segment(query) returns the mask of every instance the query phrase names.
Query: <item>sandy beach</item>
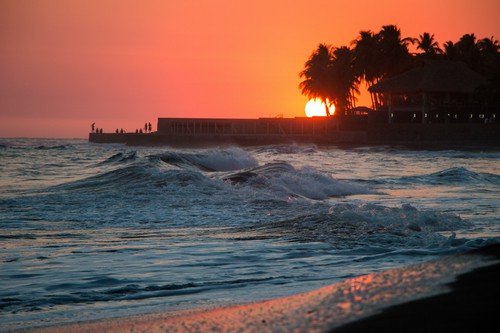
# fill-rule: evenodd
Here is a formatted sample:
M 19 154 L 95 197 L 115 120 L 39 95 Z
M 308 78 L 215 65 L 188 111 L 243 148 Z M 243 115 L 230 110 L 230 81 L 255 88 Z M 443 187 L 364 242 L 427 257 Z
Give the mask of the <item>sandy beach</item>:
M 52 326 L 36 330 L 36 332 L 242 332 L 313 332 L 402 331 L 433 331 L 448 327 L 477 327 L 478 320 L 483 323 L 492 322 L 495 314 L 499 309 L 498 296 L 498 287 L 494 282 L 499 275 L 499 244 L 466 254 L 450 256 L 434 261 L 357 277 L 310 292 L 282 298 L 242 305 L 208 310 L 145 315 L 141 316 L 80 323 L 62 326 Z

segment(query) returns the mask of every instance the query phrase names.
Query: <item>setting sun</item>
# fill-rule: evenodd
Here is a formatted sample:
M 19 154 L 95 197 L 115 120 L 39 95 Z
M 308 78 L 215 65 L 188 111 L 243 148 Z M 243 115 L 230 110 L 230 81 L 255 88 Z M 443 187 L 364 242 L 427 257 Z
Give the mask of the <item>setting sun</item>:
M 325 106 L 323 102 L 318 99 L 311 99 L 306 103 L 305 108 L 305 112 L 307 116 L 307 117 L 320 116 L 326 116 Z M 335 106 L 331 104 L 330 109 L 330 116 L 331 114 L 332 116 L 335 111 Z

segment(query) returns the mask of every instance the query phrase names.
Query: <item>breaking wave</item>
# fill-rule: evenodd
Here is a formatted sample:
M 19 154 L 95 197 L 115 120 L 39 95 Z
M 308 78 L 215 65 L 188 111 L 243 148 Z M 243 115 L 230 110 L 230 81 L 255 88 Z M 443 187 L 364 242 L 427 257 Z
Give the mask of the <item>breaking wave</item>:
M 295 169 L 292 165 L 284 162 L 277 162 L 275 163 L 270 163 L 248 170 L 224 176 L 224 180 L 229 182 L 238 186 L 249 186 L 259 189 L 267 189 L 275 193 L 287 196 L 298 197 L 302 197 L 315 200 L 322 200 L 330 197 L 375 193 L 367 187 L 362 185 L 346 181 L 340 181 L 333 178 L 312 168 Z
M 406 204 L 399 207 L 389 207 L 373 204 L 356 205 L 352 204 L 335 204 L 326 212 L 301 216 L 259 227 L 269 232 L 279 232 L 285 235 L 289 240 L 305 242 L 314 241 L 328 242 L 337 248 L 351 249 L 356 247 L 378 249 L 383 252 L 396 249 L 441 249 L 462 245 L 467 241 L 457 239 L 453 233 L 449 238 L 439 232 L 449 232 L 471 227 L 471 223 L 455 215 L 431 211 L 421 211 L 410 205 Z
M 396 179 L 397 182 L 410 183 L 420 183 L 440 185 L 455 184 L 468 184 L 486 182 L 496 184 L 500 184 L 500 175 L 488 173 L 482 173 L 471 171 L 464 167 L 453 167 L 436 172 L 424 175 L 407 176 Z
M 327 174 L 322 173 L 313 168 L 307 168 L 297 169 L 287 163 L 281 162 L 271 163 L 234 173 L 209 171 L 206 170 L 208 163 L 197 165 L 203 158 L 185 157 L 180 160 L 176 159 L 175 163 L 184 167 L 179 169 L 165 168 L 151 160 L 142 160 L 136 161 L 135 152 L 127 155 L 117 154 L 100 163 L 111 164 L 122 163 L 133 160 L 132 164 L 121 165 L 118 168 L 79 180 L 55 186 L 50 189 L 55 190 L 70 190 L 104 192 L 126 189 L 133 192 L 142 192 L 156 188 L 160 188 L 168 185 L 171 192 L 177 186 L 183 187 L 188 185 L 192 187 L 193 194 L 200 189 L 210 187 L 215 191 L 225 184 L 229 186 L 228 190 L 250 192 L 255 196 L 259 193 L 271 199 L 286 200 L 290 198 L 303 198 L 315 200 L 323 200 L 332 197 L 376 193 L 367 186 L 351 182 L 337 180 Z M 229 168 L 228 164 L 220 159 L 211 166 L 219 163 L 218 167 L 222 169 Z M 172 158 L 174 154 L 169 154 L 170 164 L 174 162 Z M 237 165 L 230 162 L 230 166 L 237 168 Z M 249 159 L 248 163 L 252 163 Z
M 278 155 L 283 154 L 294 154 L 311 153 L 315 153 L 318 151 L 317 146 L 313 145 L 308 145 L 286 144 L 279 145 L 270 145 L 262 147 L 256 148 L 256 153 L 270 153 Z
M 114 164 L 118 164 L 126 162 L 135 160 L 137 159 L 137 155 L 135 151 L 127 153 L 124 153 L 120 152 L 116 154 L 115 154 L 103 161 L 97 164 L 99 165 Z
M 142 163 L 141 164 L 129 165 L 80 180 L 52 187 L 51 189 L 78 190 L 84 191 L 93 190 L 97 193 L 127 189 L 132 192 L 144 192 L 156 187 L 161 187 L 170 183 L 186 183 L 195 184 L 201 180 L 206 180 L 205 176 L 198 172 L 187 170 L 161 170 L 152 165 L 146 165 Z
M 168 152 L 152 157 L 157 157 L 162 161 L 170 165 L 182 168 L 189 167 L 211 172 L 216 171 L 228 171 L 256 167 L 258 164 L 257 160 L 245 151 L 239 148 L 233 148 L 229 149 L 225 149 L 211 150 L 206 152 L 194 153 Z

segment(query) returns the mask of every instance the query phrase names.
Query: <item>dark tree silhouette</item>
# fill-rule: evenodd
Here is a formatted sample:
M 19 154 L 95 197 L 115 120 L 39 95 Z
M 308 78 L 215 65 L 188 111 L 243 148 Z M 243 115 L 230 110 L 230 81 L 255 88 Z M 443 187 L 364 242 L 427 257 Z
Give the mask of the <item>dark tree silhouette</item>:
M 488 54 L 491 55 L 498 54 L 500 47 L 499 40 L 495 40 L 493 36 L 489 38 L 484 38 L 478 41 L 477 45 L 482 55 Z
M 478 41 L 476 45 L 478 46 L 480 54 L 480 66 L 481 64 L 480 72 L 488 78 L 493 87 L 497 95 L 500 95 L 500 46 L 498 40 L 494 39 L 494 36 L 489 38 L 484 38 Z M 500 97 L 496 98 L 500 99 Z
M 350 43 L 353 45 L 354 61 L 354 65 L 357 75 L 360 80 L 364 80 L 367 88 L 379 81 L 383 74 L 382 69 L 382 56 L 379 45 L 379 35 L 369 31 L 361 31 L 358 38 Z M 374 108 L 377 103 L 376 96 L 371 95 L 372 101 L 372 107 Z
M 305 64 L 304 70 L 300 73 L 300 77 L 305 79 L 298 85 L 304 95 L 311 99 L 316 98 L 320 99 L 325 105 L 326 114 L 330 116 L 329 109 L 333 103 L 339 112 L 338 114 L 342 114 L 344 110 L 355 106 L 356 96 L 359 92 L 358 87 L 360 81 L 354 66 L 354 54 L 352 50 L 346 46 L 336 48 L 332 48 L 324 44 L 320 44 Z
M 452 41 L 448 41 L 443 44 L 444 48 L 443 54 L 445 59 L 450 60 L 458 60 L 459 56 L 458 55 L 458 51 L 455 45 Z
M 346 46 L 333 49 L 332 56 L 332 84 L 333 82 L 332 97 L 333 101 L 336 107 L 336 111 L 340 111 L 340 115 L 346 110 L 355 107 L 356 98 L 356 94 L 359 94 L 358 86 L 360 81 L 359 77 L 356 72 L 354 64 L 354 52 Z
M 409 37 L 403 39 L 400 29 L 395 25 L 386 25 L 377 33 L 370 31 L 361 31 L 357 39 L 351 42 L 352 48 L 346 47 L 333 48 L 325 44 L 320 44 L 310 57 L 300 75 L 303 80 L 299 85 L 302 93 L 312 99 L 317 98 L 325 103 L 327 116 L 332 102 L 341 111 L 354 107 L 360 82 L 364 80 L 368 87 L 380 80 L 394 76 L 421 64 L 422 60 L 433 59 L 439 59 L 451 61 L 462 61 L 472 69 L 486 76 L 490 83 L 484 90 L 493 104 L 500 105 L 500 43 L 493 37 L 478 40 L 474 34 L 464 34 L 456 43 L 449 41 L 443 44 L 442 51 L 433 34 L 426 32 L 422 33 L 417 40 Z M 417 49 L 423 52 L 414 55 L 410 54 L 408 47 L 410 43 L 417 43 Z M 377 94 L 372 94 L 372 105 L 381 106 Z
M 438 42 L 434 39 L 434 34 L 429 34 L 431 33 L 425 32 L 424 33 L 420 35 L 416 42 L 417 44 L 417 49 L 423 51 L 420 55 L 427 59 L 432 59 L 436 58 L 436 56 L 442 53 L 442 51 L 439 46 Z
M 387 25 L 382 27 L 382 29 L 378 34 L 380 51 L 381 53 L 381 72 L 383 73 L 383 77 L 389 77 L 401 73 L 409 68 L 411 61 L 411 56 L 408 49 L 408 45 L 414 43 L 415 39 L 408 37 L 402 38 L 400 29 L 395 25 Z
M 378 35 L 370 31 L 361 31 L 357 40 L 354 40 L 351 44 L 355 47 L 353 48 L 354 58 L 354 64 L 357 76 L 365 81 L 368 86 L 377 82 L 382 77 L 381 60 L 381 54 L 379 46 L 379 40 Z
M 478 46 L 476 42 L 476 36 L 473 34 L 464 34 L 460 39 L 455 45 L 457 49 L 458 53 L 458 59 L 464 62 L 471 68 L 475 70 L 478 70 L 480 66 L 480 51 Z
M 333 100 L 332 98 L 332 60 L 331 47 L 325 44 L 320 44 L 316 50 L 311 55 L 305 64 L 304 69 L 299 75 L 303 80 L 299 85 L 301 92 L 309 98 L 312 99 L 319 99 L 324 103 L 326 115 L 330 116 L 329 107 Z

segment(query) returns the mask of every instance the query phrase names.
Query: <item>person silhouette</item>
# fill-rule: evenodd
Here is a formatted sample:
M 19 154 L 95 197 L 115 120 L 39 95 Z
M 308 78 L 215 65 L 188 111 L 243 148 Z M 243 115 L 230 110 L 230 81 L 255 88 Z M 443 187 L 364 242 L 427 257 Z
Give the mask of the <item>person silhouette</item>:
M 142 127 L 139 131 L 140 134 L 144 133 L 143 132 Z
M 146 122 L 144 125 L 144 132 L 147 132 L 148 125 Z
M 95 131 L 95 122 L 93 122 L 91 126 L 92 133 L 96 132 Z
M 150 122 L 148 124 L 148 130 L 150 134 L 152 131 L 152 126 Z
M 100 128 L 99 132 L 100 131 L 99 133 L 102 134 L 103 132 L 103 128 Z

